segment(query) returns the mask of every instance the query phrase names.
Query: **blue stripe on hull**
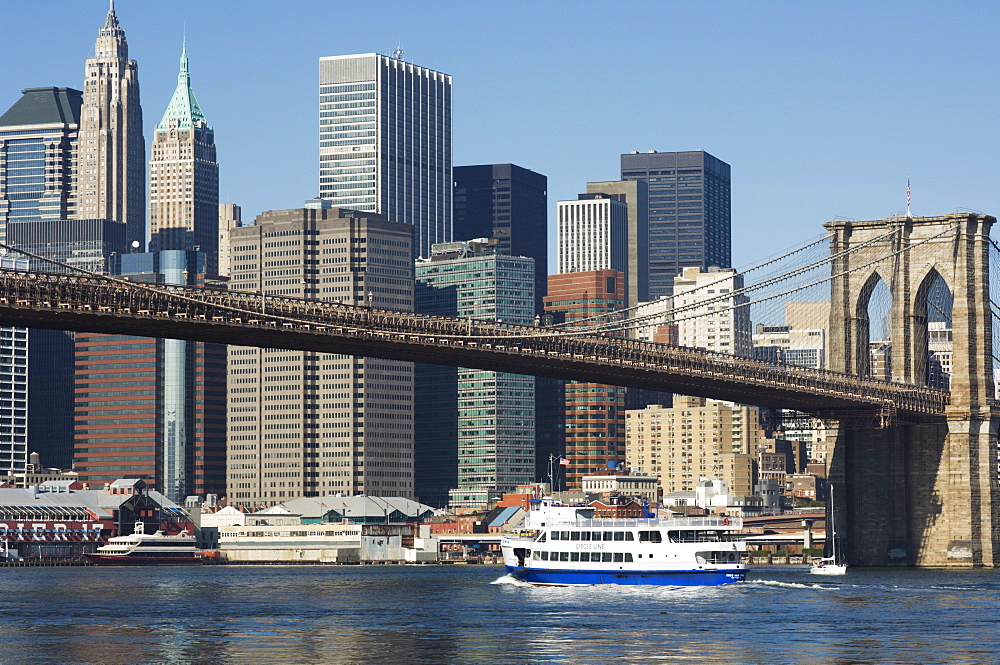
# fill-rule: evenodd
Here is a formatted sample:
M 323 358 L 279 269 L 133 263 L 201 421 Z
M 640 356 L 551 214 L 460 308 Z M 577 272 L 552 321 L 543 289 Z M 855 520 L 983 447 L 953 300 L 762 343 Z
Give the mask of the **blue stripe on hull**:
M 528 583 L 546 585 L 583 585 L 606 584 L 640 585 L 691 586 L 711 586 L 744 581 L 746 573 L 746 569 L 675 571 L 642 571 L 560 570 L 531 568 L 529 569 L 513 566 L 506 566 L 509 574 Z

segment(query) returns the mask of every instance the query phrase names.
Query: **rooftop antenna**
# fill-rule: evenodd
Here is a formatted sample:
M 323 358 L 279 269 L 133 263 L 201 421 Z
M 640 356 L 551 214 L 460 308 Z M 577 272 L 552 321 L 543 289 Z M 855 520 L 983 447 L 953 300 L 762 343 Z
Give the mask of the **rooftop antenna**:
M 401 44 L 398 44 L 396 49 L 393 52 L 392 57 L 397 60 L 402 60 L 404 53 L 401 47 Z

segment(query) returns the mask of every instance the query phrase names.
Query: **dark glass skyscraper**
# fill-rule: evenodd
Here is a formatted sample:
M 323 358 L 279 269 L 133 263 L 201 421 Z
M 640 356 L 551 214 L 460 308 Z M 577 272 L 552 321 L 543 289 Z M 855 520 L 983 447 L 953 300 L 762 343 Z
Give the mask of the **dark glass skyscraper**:
M 621 180 L 644 180 L 648 185 L 649 297 L 654 299 L 673 294 L 673 278 L 680 274 L 685 266 L 706 269 L 710 266 L 731 267 L 731 206 L 730 165 L 703 151 L 677 152 L 651 152 L 645 153 L 634 152 L 621 155 Z
M 454 237 L 463 239 L 492 238 L 498 240 L 497 253 L 503 255 L 529 257 L 535 261 L 535 293 L 534 312 L 542 312 L 542 299 L 546 292 L 548 270 L 547 261 L 547 177 L 543 175 L 513 164 L 493 164 L 455 167 L 453 171 L 454 187 L 454 204 L 453 219 Z

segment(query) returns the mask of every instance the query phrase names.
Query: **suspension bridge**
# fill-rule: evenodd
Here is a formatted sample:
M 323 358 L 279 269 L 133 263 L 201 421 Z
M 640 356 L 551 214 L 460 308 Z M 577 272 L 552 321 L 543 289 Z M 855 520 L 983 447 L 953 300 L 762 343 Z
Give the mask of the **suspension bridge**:
M 693 304 L 690 291 L 653 316 L 625 310 L 551 326 L 525 326 L 496 321 L 426 315 L 319 300 L 307 300 L 257 293 L 139 283 L 102 275 L 0 271 L 0 319 L 3 325 L 157 337 L 426 362 L 650 389 L 799 411 L 825 419 L 836 442 L 830 480 L 843 487 L 836 508 L 848 515 L 848 553 L 857 564 L 1000 565 L 1000 494 L 997 487 L 997 404 L 995 396 L 993 340 L 999 308 L 991 294 L 991 253 L 998 253 L 988 234 L 995 219 L 981 214 L 958 213 L 934 218 L 901 217 L 865 222 L 838 219 L 825 225 L 828 232 L 822 239 L 726 278 L 734 288 L 715 289 L 707 282 Z M 744 321 L 780 322 L 782 309 L 794 302 L 828 302 L 821 319 L 809 324 L 827 334 L 823 367 L 809 367 L 754 357 L 752 344 L 745 345 L 748 356 L 633 339 L 631 331 L 661 325 L 681 331 L 736 311 Z M 928 341 L 929 321 L 937 321 L 951 330 L 949 389 L 928 385 L 935 354 Z M 873 329 L 891 355 L 891 366 L 876 368 L 873 362 Z M 880 321 L 871 313 L 881 287 L 892 302 Z M 808 247 L 817 252 L 815 259 L 801 261 Z M 728 330 L 728 335 L 749 335 L 749 330 Z M 765 275 L 751 283 L 750 273 Z

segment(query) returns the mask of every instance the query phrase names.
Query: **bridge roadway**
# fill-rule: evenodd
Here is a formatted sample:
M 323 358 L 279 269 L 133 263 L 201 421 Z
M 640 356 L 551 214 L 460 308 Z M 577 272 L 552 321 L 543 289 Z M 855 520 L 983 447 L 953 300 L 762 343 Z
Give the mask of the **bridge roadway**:
M 385 358 L 543 376 L 714 398 L 777 408 L 790 408 L 828 418 L 881 418 L 882 423 L 942 421 L 949 393 L 701 350 L 594 334 L 567 335 L 565 331 L 456 317 L 433 316 L 245 292 L 132 283 L 103 278 L 0 270 L 0 325 L 131 335 Z

